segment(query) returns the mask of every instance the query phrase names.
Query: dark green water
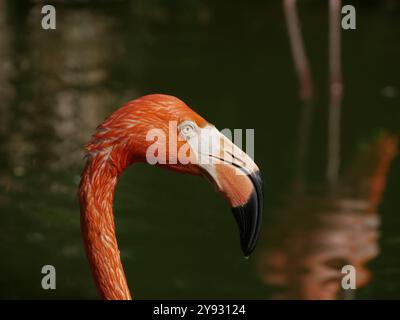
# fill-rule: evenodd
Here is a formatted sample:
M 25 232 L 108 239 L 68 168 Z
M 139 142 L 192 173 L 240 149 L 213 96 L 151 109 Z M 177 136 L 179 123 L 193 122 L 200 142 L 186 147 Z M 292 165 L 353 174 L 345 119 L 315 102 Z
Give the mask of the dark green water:
M 297 81 L 292 62 L 281 1 L 232 2 L 228 1 L 105 1 L 57 5 L 57 31 L 43 31 L 40 26 L 40 6 L 23 1 L 0 1 L 0 298 L 84 299 L 97 297 L 83 250 L 79 226 L 79 211 L 76 191 L 83 164 L 83 146 L 103 118 L 125 102 L 148 93 L 167 93 L 179 97 L 219 128 L 255 128 L 255 160 L 265 176 L 265 216 L 261 242 L 249 261 L 242 257 L 235 223 L 228 206 L 203 179 L 169 172 L 143 165 L 135 165 L 125 172 L 118 186 L 115 203 L 117 234 L 128 282 L 135 297 L 140 299 L 157 298 L 400 298 L 400 160 L 396 157 L 390 165 L 386 191 L 377 212 L 366 214 L 364 209 L 367 197 L 364 190 L 372 171 L 368 164 L 376 142 L 385 133 L 398 134 L 400 126 L 400 10 L 397 1 L 357 1 L 357 30 L 343 32 L 342 46 L 344 89 L 342 109 L 341 184 L 329 192 L 325 180 L 327 156 L 328 74 L 328 10 L 323 1 L 303 1 L 300 6 L 301 21 L 316 88 L 307 164 L 301 174 L 306 190 L 293 189 L 298 153 L 298 131 L 303 104 L 298 99 Z M 340 291 L 340 268 L 352 263 L 358 271 L 358 289 L 349 293 Z M 44 291 L 41 287 L 41 266 L 53 264 L 57 271 L 57 290 Z

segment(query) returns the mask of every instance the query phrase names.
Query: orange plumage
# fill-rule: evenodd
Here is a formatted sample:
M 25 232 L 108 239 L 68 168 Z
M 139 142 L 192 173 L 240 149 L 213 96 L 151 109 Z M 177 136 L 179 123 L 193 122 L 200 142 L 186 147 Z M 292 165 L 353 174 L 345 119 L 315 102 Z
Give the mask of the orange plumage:
M 193 111 L 182 101 L 172 96 L 155 94 L 145 96 L 130 102 L 113 113 L 98 127 L 96 132 L 86 146 L 86 166 L 82 173 L 79 194 L 81 217 L 81 228 L 87 256 L 96 286 L 103 299 L 132 299 L 125 276 L 116 239 L 113 209 L 114 194 L 118 178 L 126 167 L 135 162 L 145 162 L 147 150 L 153 142 L 146 139 L 148 132 L 153 129 L 161 130 L 169 140 L 169 135 L 177 136 L 180 132 L 171 132 L 169 126 L 170 121 L 181 124 L 189 121 L 194 130 L 210 133 L 220 139 L 224 139 L 223 135 L 205 120 Z M 248 156 L 229 141 L 225 143 L 239 151 L 239 156 L 230 162 L 219 160 L 220 164 L 204 166 L 193 163 L 184 164 L 179 162 L 162 164 L 165 168 L 186 173 L 211 177 L 221 192 L 235 208 L 232 209 L 238 214 L 237 219 L 240 228 L 242 248 L 247 256 L 254 249 L 260 226 L 262 203 L 261 185 L 257 167 Z M 172 154 L 172 158 L 176 157 L 178 150 L 185 145 L 189 147 L 187 140 L 178 140 L 175 148 L 165 150 L 167 158 Z M 234 168 L 247 163 L 250 169 L 249 173 L 256 176 L 236 176 Z M 257 195 L 253 190 L 256 186 Z M 224 153 L 222 148 L 219 152 Z

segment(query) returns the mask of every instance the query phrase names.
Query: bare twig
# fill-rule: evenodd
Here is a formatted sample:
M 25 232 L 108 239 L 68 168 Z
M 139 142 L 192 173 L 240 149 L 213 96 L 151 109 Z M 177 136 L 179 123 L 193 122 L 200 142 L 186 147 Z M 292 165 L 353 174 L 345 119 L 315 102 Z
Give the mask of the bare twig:
M 343 90 L 341 67 L 341 35 L 340 16 L 341 0 L 329 0 L 329 7 L 330 24 L 329 35 L 329 53 L 330 75 L 330 103 L 329 108 L 328 141 L 328 153 L 327 176 L 328 182 L 335 184 L 338 179 L 340 164 L 340 130 L 341 106 Z
M 306 102 L 310 101 L 313 97 L 313 83 L 310 69 L 307 57 L 305 52 L 301 30 L 296 7 L 296 0 L 283 0 L 285 14 L 292 55 L 298 78 L 300 88 L 299 93 L 301 100 Z
M 299 83 L 299 97 L 303 104 L 300 115 L 300 119 L 297 156 L 295 175 L 295 187 L 297 191 L 303 191 L 305 186 L 305 181 L 304 177 L 305 173 L 305 166 L 307 158 L 309 146 L 309 139 L 312 121 L 312 116 L 313 106 L 312 104 L 314 87 L 312 78 L 311 71 L 306 53 L 296 6 L 296 0 L 283 0 L 283 4 L 291 50 L 293 60 Z

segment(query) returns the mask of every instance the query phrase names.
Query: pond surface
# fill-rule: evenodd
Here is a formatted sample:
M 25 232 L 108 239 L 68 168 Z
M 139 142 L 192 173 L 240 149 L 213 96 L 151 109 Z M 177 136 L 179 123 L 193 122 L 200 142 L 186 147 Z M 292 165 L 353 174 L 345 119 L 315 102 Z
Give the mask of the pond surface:
M 117 235 L 127 279 L 134 296 L 139 299 L 172 298 L 317 299 L 400 298 L 400 159 L 395 153 L 400 125 L 400 10 L 394 1 L 357 1 L 357 30 L 342 32 L 342 63 L 344 90 L 341 123 L 340 181 L 334 186 L 328 186 L 325 177 L 327 162 L 327 125 L 329 101 L 328 28 L 328 8 L 320 1 L 304 1 L 299 5 L 302 28 L 315 86 L 306 156 L 303 167 L 297 166 L 302 153 L 299 137 L 305 106 L 299 99 L 297 79 L 293 65 L 284 15 L 280 1 L 258 1 L 234 4 L 230 1 L 129 1 L 73 1 L 71 5 L 57 4 L 57 30 L 41 30 L 41 5 L 0 0 L 0 293 L 0 299 L 96 299 L 97 295 L 83 250 L 80 231 L 77 187 L 84 164 L 83 147 L 104 117 L 128 101 L 148 93 L 167 93 L 179 97 L 218 128 L 255 128 L 255 159 L 265 178 L 265 208 L 262 235 L 255 253 L 246 261 L 242 255 L 235 223 L 228 206 L 202 178 L 182 175 L 143 165 L 134 165 L 124 173 L 118 185 L 115 202 Z M 55 265 L 57 272 L 57 289 L 46 291 L 41 288 L 41 267 L 46 264 Z M 349 264 L 357 270 L 357 290 L 341 290 L 342 267 Z

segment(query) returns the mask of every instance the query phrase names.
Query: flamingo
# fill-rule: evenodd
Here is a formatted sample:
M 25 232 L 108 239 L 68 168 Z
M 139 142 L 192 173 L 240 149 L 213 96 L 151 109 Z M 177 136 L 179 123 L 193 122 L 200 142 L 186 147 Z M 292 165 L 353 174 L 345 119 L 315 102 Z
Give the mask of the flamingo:
M 263 204 L 263 184 L 260 171 L 252 159 L 219 131 L 179 99 L 169 95 L 151 94 L 139 98 L 128 103 L 115 111 L 100 124 L 86 147 L 86 165 L 82 173 L 78 193 L 80 204 L 81 228 L 86 254 L 94 281 L 101 298 L 109 300 L 132 300 L 121 261 L 115 231 L 113 208 L 114 193 L 120 175 L 130 164 L 147 161 L 146 153 L 152 142 L 145 138 L 151 129 L 161 129 L 168 138 L 172 133 L 180 137 L 175 148 L 165 151 L 176 158 L 177 152 L 183 148 L 188 148 L 192 160 L 202 157 L 213 161 L 193 161 L 186 163 L 180 161 L 155 164 L 161 167 L 183 173 L 202 176 L 213 183 L 215 188 L 229 203 L 239 228 L 241 249 L 247 258 L 254 250 L 260 230 Z M 216 139 L 221 142 L 207 150 L 196 148 L 195 144 L 209 138 Z M 178 123 L 174 132 L 169 132 L 169 124 L 172 120 Z M 245 173 L 238 175 L 238 170 Z

